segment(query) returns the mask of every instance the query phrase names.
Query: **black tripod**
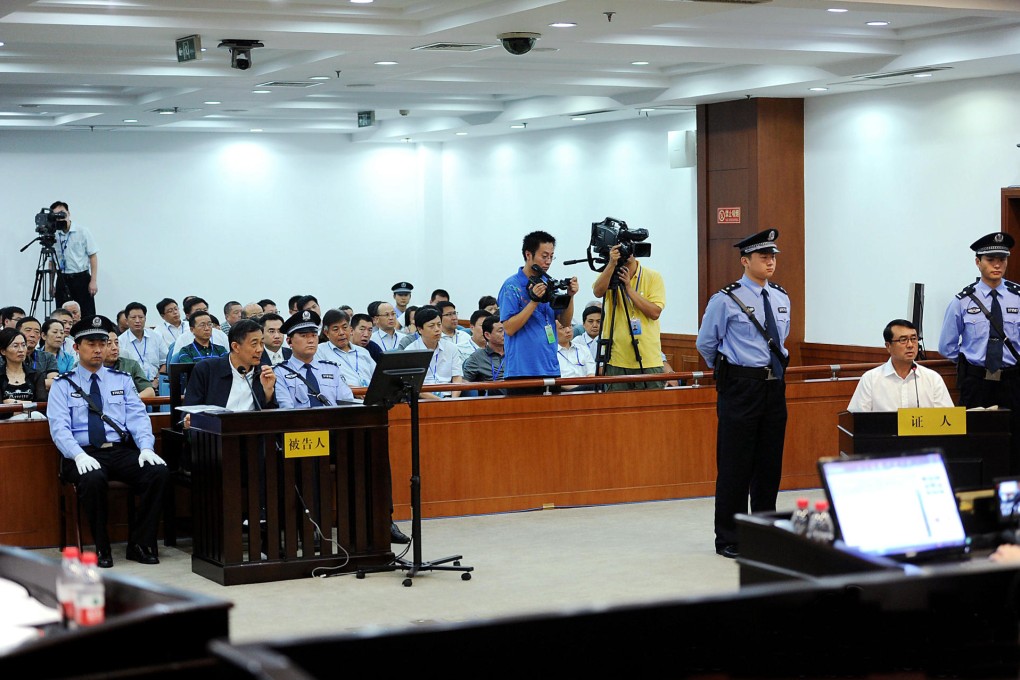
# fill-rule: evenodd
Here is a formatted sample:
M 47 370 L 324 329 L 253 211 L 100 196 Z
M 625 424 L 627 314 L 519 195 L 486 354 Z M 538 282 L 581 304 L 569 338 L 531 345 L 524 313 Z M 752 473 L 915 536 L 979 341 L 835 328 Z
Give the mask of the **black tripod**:
M 56 254 L 52 244 L 40 239 L 43 237 L 37 237 L 21 248 L 19 252 L 23 252 L 38 240 L 42 245 L 37 265 L 30 306 L 29 316 L 35 316 L 35 312 L 40 299 L 43 303 L 43 314 L 47 318 L 53 310 L 54 298 L 58 270 Z
M 627 296 L 625 291 L 626 283 L 619 278 L 619 265 L 613 274 L 603 299 L 603 322 L 605 322 L 605 312 L 609 298 L 609 292 L 614 291 L 613 299 L 614 303 L 610 312 L 608 331 L 603 323 L 603 332 L 597 344 L 596 361 L 596 375 L 603 375 L 605 367 L 611 357 L 612 346 L 614 341 L 615 321 L 617 309 L 616 300 L 621 300 L 625 314 L 628 320 L 628 329 L 633 350 L 639 366 L 639 373 L 644 374 L 644 368 L 637 337 L 635 335 L 633 325 L 630 321 L 631 313 Z M 596 391 L 605 392 L 607 388 L 607 383 L 599 383 L 596 387 Z
M 423 571 L 448 571 L 461 572 L 461 580 L 470 580 L 473 567 L 460 565 L 461 555 L 454 555 L 426 562 L 422 561 L 421 520 L 421 490 L 418 401 L 420 389 L 433 351 L 427 350 L 382 354 L 365 397 L 366 405 L 381 403 L 388 408 L 406 400 L 410 408 L 412 473 L 410 482 L 412 519 L 412 561 L 397 557 L 391 564 L 357 569 L 356 577 L 362 579 L 367 574 L 402 570 L 408 573 L 402 583 L 406 587 L 412 587 L 414 576 Z M 426 363 L 419 366 L 408 366 L 414 362 L 415 355 L 422 355 Z

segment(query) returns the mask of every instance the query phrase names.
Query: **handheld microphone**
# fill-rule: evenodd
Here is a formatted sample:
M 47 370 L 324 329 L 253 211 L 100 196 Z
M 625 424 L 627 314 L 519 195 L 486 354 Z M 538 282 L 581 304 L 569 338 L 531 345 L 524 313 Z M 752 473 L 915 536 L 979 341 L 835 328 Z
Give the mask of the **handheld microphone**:
M 248 385 L 252 395 L 256 411 L 261 411 L 262 409 L 256 394 L 251 381 L 250 383 L 247 377 L 248 368 L 244 366 L 238 366 L 236 370 L 240 373 L 243 378 L 245 383 Z

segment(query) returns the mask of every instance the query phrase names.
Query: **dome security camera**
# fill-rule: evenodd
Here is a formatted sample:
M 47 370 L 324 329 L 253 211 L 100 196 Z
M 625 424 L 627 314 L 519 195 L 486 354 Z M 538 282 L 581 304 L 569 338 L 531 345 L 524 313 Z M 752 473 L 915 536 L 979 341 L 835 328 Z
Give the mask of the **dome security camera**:
M 229 49 L 231 56 L 231 68 L 242 70 L 249 70 L 252 64 L 251 51 L 255 48 L 264 47 L 263 43 L 257 40 L 233 39 L 225 39 L 219 43 L 218 48 Z
M 499 34 L 497 36 L 505 50 L 511 54 L 519 56 L 529 53 L 532 49 L 536 41 L 541 37 L 541 33 L 527 32 L 508 32 Z

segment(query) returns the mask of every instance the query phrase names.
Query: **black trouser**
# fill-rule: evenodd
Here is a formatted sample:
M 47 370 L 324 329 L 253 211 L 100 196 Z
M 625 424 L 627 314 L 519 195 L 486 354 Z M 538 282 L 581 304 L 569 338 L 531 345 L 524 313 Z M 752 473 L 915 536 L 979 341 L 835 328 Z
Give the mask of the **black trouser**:
M 985 368 L 968 364 L 961 355 L 958 368 L 958 385 L 962 405 L 968 408 L 997 406 L 1010 409 L 1010 474 L 1020 474 L 1020 369 L 1013 368 L 1002 370 L 999 381 L 985 379 Z
M 89 291 L 89 286 L 91 279 L 91 274 L 88 271 L 68 274 L 58 273 L 56 281 L 56 304 L 60 306 L 72 299 L 80 305 L 82 318 L 96 316 L 95 304 L 93 295 Z
M 88 521 L 98 552 L 110 552 L 110 542 L 107 522 L 108 512 L 108 480 L 120 481 L 130 485 L 134 494 L 139 496 L 140 500 L 134 523 L 130 528 L 129 543 L 156 549 L 156 540 L 163 492 L 168 476 L 167 465 L 145 465 L 139 468 L 138 459 L 140 452 L 137 448 L 117 443 L 109 448 L 84 447 L 84 451 L 98 461 L 101 468 L 79 475 L 75 461 L 66 458 L 62 459 L 62 475 L 65 480 L 75 484 L 80 502 Z
M 715 503 L 715 541 L 717 547 L 738 543 L 734 514 L 747 512 L 749 495 L 751 513 L 775 510 L 782 470 L 782 459 L 787 416 L 784 381 L 728 376 L 721 376 L 717 381 L 717 477 Z

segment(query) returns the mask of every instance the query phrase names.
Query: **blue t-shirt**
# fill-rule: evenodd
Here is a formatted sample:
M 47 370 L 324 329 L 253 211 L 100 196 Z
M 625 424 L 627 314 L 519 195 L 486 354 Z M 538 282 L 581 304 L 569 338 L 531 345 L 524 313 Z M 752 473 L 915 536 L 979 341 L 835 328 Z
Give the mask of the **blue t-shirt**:
M 546 377 L 559 377 L 560 373 L 556 350 L 556 314 L 548 303 L 540 303 L 524 326 L 513 335 L 505 334 L 505 358 L 503 364 L 505 378 L 541 376 Z M 498 302 L 502 322 L 520 313 L 531 300 L 527 291 L 528 279 L 521 267 L 517 273 L 506 280 L 499 291 Z

